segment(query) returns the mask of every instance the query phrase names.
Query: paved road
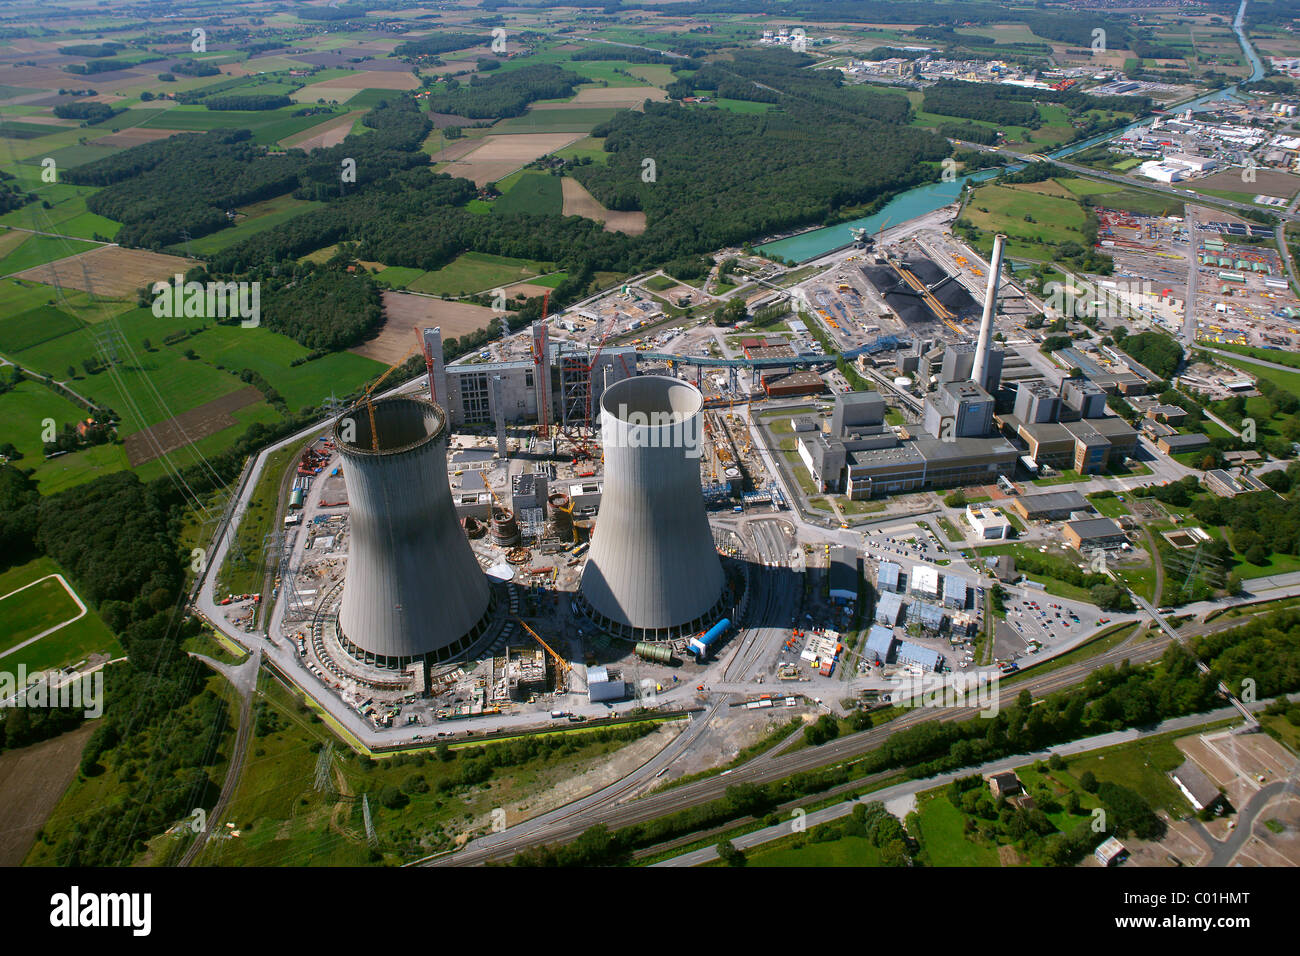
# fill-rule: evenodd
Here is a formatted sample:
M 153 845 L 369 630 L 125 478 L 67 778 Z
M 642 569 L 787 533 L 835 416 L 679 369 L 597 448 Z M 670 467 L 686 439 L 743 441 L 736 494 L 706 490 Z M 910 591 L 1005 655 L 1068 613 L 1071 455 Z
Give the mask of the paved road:
M 1254 826 L 1259 815 L 1274 798 L 1294 787 L 1293 781 L 1276 781 L 1263 787 L 1254 794 L 1244 808 L 1239 809 L 1235 827 L 1228 839 L 1221 841 L 1211 836 L 1199 819 L 1190 821 L 1192 828 L 1210 851 L 1211 857 L 1204 865 L 1214 867 L 1227 866 L 1249 839 L 1253 837 Z

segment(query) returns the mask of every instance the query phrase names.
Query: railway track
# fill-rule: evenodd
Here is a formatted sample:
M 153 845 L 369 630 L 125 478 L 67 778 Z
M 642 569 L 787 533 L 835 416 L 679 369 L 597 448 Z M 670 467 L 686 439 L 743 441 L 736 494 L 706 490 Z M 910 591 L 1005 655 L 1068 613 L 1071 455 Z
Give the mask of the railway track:
M 850 763 L 882 745 L 892 734 L 927 722 L 972 719 L 972 708 L 923 708 L 910 711 L 881 726 L 843 737 L 820 746 L 790 753 L 761 755 L 727 773 L 630 801 L 620 802 L 643 781 L 617 784 L 591 799 L 545 821 L 542 825 L 490 846 L 472 848 L 431 861 L 429 865 L 472 865 L 512 856 L 518 851 L 544 843 L 569 842 L 595 823 L 603 823 L 611 830 L 650 821 L 685 808 L 707 803 L 724 795 L 727 787 L 740 783 L 767 784 L 799 773 L 846 761 Z M 1092 658 L 1018 683 L 998 693 L 999 708 L 1012 705 L 1023 690 L 1040 697 L 1078 684 L 1097 668 L 1127 660 L 1133 664 L 1146 664 L 1158 659 L 1173 640 L 1160 631 L 1138 645 L 1133 638 Z M 818 794 L 818 799 L 862 789 L 875 781 L 897 773 L 897 769 L 852 780 Z M 1197 625 L 1179 634 L 1183 639 L 1201 636 L 1243 625 L 1246 617 Z M 722 704 L 719 700 L 699 722 L 701 731 Z M 684 743 L 685 734 L 674 743 Z

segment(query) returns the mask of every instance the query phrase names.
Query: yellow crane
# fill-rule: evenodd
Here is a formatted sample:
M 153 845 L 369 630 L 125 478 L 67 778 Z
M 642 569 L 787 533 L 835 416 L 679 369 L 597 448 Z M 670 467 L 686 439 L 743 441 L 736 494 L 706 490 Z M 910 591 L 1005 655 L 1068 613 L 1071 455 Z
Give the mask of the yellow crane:
M 542 639 L 530 626 L 519 617 L 512 615 L 514 619 L 554 660 L 557 670 L 557 675 L 563 675 L 566 679 L 572 670 L 571 665 Z M 557 678 L 557 692 L 562 692 L 562 688 L 567 685 Z
M 372 449 L 377 452 L 380 450 L 373 404 L 370 396 L 387 377 L 397 368 L 402 365 L 417 352 L 422 350 L 422 345 L 417 344 L 401 359 L 394 363 L 373 383 L 365 390 L 362 397 L 367 409 L 371 431 L 371 439 Z

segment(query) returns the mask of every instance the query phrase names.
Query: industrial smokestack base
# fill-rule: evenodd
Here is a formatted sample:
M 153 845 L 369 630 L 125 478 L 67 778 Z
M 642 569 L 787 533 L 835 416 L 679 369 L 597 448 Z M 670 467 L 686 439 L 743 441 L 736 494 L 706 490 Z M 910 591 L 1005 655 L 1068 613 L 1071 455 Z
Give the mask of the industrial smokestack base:
M 370 415 L 364 406 L 354 407 L 336 422 L 332 433 L 344 462 L 344 476 L 350 503 L 349 529 L 351 540 L 339 620 L 340 643 L 357 659 L 377 667 L 401 669 L 418 659 L 433 663 L 447 660 L 468 649 L 489 625 L 490 586 L 456 518 L 446 471 L 447 420 L 443 408 L 424 400 L 396 396 L 372 402 L 378 449 L 372 439 Z
M 605 391 L 601 399 L 601 422 L 605 461 L 605 483 L 589 556 L 581 582 L 582 602 L 599 624 L 626 637 L 642 640 L 665 640 L 691 634 L 710 626 L 723 604 L 725 578 L 705 510 L 700 477 L 703 397 L 695 386 L 665 376 L 641 376 L 620 380 Z

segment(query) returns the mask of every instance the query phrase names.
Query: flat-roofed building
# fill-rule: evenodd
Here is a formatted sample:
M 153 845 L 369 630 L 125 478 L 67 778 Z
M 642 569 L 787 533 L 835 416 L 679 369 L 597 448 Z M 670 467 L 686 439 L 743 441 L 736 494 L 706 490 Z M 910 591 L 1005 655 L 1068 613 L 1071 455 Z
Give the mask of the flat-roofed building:
M 1238 495 L 1258 491 L 1267 490 L 1267 486 L 1261 480 L 1246 472 L 1236 475 L 1224 470 L 1215 469 L 1206 472 L 1204 482 L 1208 490 L 1219 497 L 1232 498 Z
M 966 581 L 952 574 L 946 574 L 944 578 L 943 597 L 943 603 L 945 607 L 956 610 L 964 610 L 966 606 L 968 597 L 968 585 Z
M 1008 519 L 998 510 L 982 504 L 977 505 L 968 505 L 966 509 L 966 520 L 979 537 L 984 540 L 1002 540 L 1010 537 L 1011 525 Z
M 1209 439 L 1203 434 L 1190 433 L 1162 437 L 1157 440 L 1157 448 L 1163 453 L 1169 455 L 1201 450 L 1209 446 Z
M 877 602 L 874 619 L 877 624 L 892 627 L 897 624 L 903 610 L 903 600 L 902 595 L 896 592 L 889 591 L 881 594 Z
M 929 599 L 937 599 L 940 592 L 939 573 L 936 568 L 926 565 L 915 565 L 911 571 L 909 581 L 909 588 L 912 594 Z
M 1091 506 L 1083 495 L 1075 491 L 1058 491 L 1018 497 L 1011 502 L 1011 507 L 1024 518 L 1030 520 L 1054 520 L 1067 517 L 1074 511 L 1091 510 Z
M 888 663 L 895 639 L 892 627 L 876 624 L 869 629 L 864 656 L 868 663 L 878 663 L 882 665 Z
M 1099 517 L 1067 522 L 1063 527 L 1063 538 L 1068 545 L 1081 552 L 1092 549 L 1117 547 L 1127 541 L 1124 531 L 1114 520 L 1104 517 Z
M 829 595 L 833 601 L 844 603 L 855 602 L 858 597 L 858 554 L 854 549 L 843 545 L 832 547 L 830 553 Z
M 901 591 L 901 566 L 894 562 L 882 561 L 879 566 L 877 574 L 877 589 L 880 593 Z

